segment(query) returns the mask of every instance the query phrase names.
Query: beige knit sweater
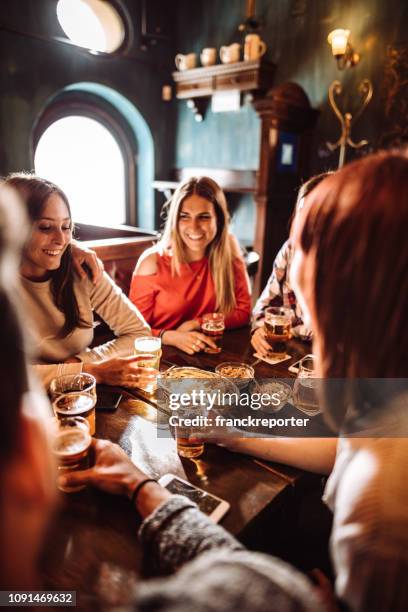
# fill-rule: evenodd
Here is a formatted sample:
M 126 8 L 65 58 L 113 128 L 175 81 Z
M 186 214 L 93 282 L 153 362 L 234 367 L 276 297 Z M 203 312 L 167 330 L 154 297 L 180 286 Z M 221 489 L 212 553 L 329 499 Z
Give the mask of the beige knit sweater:
M 105 272 L 96 286 L 87 278 L 82 280 L 76 278 L 74 287 L 81 318 L 88 326 L 83 328 L 78 328 L 61 340 L 58 335 L 64 323 L 64 315 L 55 305 L 52 297 L 50 281 L 35 282 L 22 278 L 22 289 L 23 305 L 30 324 L 26 326 L 30 333 L 36 354 L 35 369 L 46 387 L 54 376 L 78 372 L 82 371 L 82 363 L 101 361 L 108 358 L 128 356 L 133 353 L 135 337 L 150 333 L 150 329 L 141 314 Z M 115 339 L 97 347 L 90 349 L 94 333 L 94 313 L 98 314 L 108 325 L 115 335 Z M 82 362 L 65 364 L 65 360 L 75 355 Z

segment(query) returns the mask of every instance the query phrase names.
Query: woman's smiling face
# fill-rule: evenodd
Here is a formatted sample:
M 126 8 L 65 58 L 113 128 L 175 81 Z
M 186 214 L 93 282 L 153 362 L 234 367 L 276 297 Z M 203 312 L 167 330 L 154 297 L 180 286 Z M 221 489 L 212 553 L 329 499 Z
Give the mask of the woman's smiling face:
M 50 272 L 59 268 L 61 264 L 62 257 L 66 249 L 71 242 L 72 238 L 72 223 L 67 206 L 62 198 L 54 192 L 46 201 L 38 219 L 34 221 L 30 237 L 24 249 L 21 270 L 22 275 L 27 278 L 34 280 L 43 280 L 47 278 Z
M 178 219 L 178 229 L 181 238 L 184 244 L 187 257 L 190 261 L 198 260 L 204 257 L 207 248 L 214 239 L 217 233 L 217 219 L 213 203 L 200 196 L 193 194 L 184 200 L 181 206 Z

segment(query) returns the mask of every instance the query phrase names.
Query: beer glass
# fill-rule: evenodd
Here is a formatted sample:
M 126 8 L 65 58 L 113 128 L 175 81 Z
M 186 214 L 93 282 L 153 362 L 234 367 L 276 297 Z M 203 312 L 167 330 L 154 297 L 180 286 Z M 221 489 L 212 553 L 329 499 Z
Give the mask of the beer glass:
M 69 472 L 82 470 L 89 468 L 89 451 L 91 443 L 91 438 L 88 421 L 82 417 L 76 416 L 59 420 L 54 436 L 52 445 L 52 449 L 58 463 L 58 474 L 62 475 Z M 67 493 L 76 492 L 85 488 L 83 484 L 74 486 L 59 486 L 60 490 Z
M 176 441 L 177 447 L 177 453 L 182 457 L 193 459 L 202 455 L 204 451 L 204 441 L 193 434 L 203 431 L 198 427 L 186 426 L 182 423 L 184 419 L 192 419 L 203 414 L 201 407 L 187 406 L 183 406 L 178 409 L 179 424 L 175 425 L 170 428 L 172 434 Z
M 49 392 L 51 401 L 54 401 L 61 395 L 72 392 L 85 392 L 94 396 L 96 401 L 96 380 L 91 374 L 85 373 L 79 373 L 77 374 L 63 375 L 55 378 L 50 382 Z
M 222 313 L 209 313 L 204 315 L 203 316 L 201 322 L 201 331 L 215 342 L 217 348 L 213 348 L 209 346 L 205 346 L 204 352 L 213 354 L 221 352 L 222 348 L 222 344 L 223 334 L 225 329 L 225 325 L 224 316 Z
M 183 432 L 181 427 L 176 426 L 174 433 L 177 445 L 177 453 L 182 457 L 193 459 L 200 457 L 204 451 L 204 442 L 201 440 L 193 437 L 183 437 Z
M 143 336 L 136 339 L 134 344 L 135 348 L 135 356 L 144 355 L 151 355 L 152 359 L 148 366 L 143 366 L 139 363 L 140 367 L 152 367 L 159 371 L 160 363 L 160 358 L 162 353 L 161 348 L 161 340 L 159 337 L 151 336 Z
M 144 391 L 148 394 L 154 393 L 157 389 L 157 380 L 158 370 L 157 363 L 158 359 L 157 355 L 150 353 L 141 353 L 137 355 L 137 360 L 136 360 L 130 364 L 130 367 L 139 368 L 143 368 L 146 370 L 146 374 L 150 374 L 154 376 L 154 380 L 151 380 L 143 384 L 139 382 L 138 385 L 139 388 Z
M 265 312 L 265 335 L 270 347 L 270 356 L 278 358 L 284 358 L 286 355 L 287 343 L 291 336 L 290 332 L 291 328 L 291 323 L 292 313 L 291 309 L 282 307 L 268 307 Z
M 53 403 L 53 407 L 55 415 L 59 420 L 70 417 L 82 417 L 87 420 L 91 436 L 95 434 L 95 408 L 96 400 L 94 396 L 89 393 L 83 392 L 70 392 L 59 396 Z
M 318 382 L 315 371 L 315 356 L 311 354 L 307 355 L 300 361 L 298 374 L 294 384 L 293 393 L 293 400 L 296 407 L 307 415 L 312 416 L 319 414 L 320 410 L 317 392 Z

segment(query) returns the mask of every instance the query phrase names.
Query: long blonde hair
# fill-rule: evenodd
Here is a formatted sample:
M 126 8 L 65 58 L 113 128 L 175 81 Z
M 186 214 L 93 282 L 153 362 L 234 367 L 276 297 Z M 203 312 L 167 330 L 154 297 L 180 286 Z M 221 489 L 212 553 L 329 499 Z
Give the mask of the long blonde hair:
M 207 248 L 210 268 L 215 288 L 216 302 L 216 309 L 227 314 L 231 312 L 236 305 L 236 300 L 234 288 L 233 257 L 229 232 L 229 217 L 225 195 L 217 183 L 208 177 L 192 177 L 179 185 L 174 193 L 169 205 L 167 218 L 162 238 L 158 244 L 158 249 L 163 252 L 170 251 L 172 256 L 171 267 L 173 275 L 180 275 L 181 263 L 187 263 L 185 246 L 178 230 L 178 222 L 182 203 L 192 195 L 197 195 L 212 203 L 216 214 L 217 228 L 216 236 Z

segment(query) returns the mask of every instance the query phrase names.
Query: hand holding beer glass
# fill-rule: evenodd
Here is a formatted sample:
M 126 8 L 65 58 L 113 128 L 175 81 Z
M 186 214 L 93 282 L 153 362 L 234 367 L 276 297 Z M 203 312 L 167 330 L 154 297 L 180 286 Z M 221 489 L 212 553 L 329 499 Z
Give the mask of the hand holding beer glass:
M 286 357 L 287 343 L 291 336 L 291 331 L 292 310 L 284 307 L 268 307 L 265 312 L 265 336 L 270 346 L 270 351 L 269 356 L 278 359 L 283 359 Z
M 70 392 L 58 396 L 53 403 L 54 415 L 61 421 L 66 418 L 77 417 L 83 418 L 88 422 L 89 430 L 91 436 L 95 434 L 95 412 L 96 396 L 86 392 Z
M 64 475 L 69 472 L 83 470 L 89 468 L 89 451 L 91 444 L 91 438 L 88 421 L 84 418 L 79 416 L 73 416 L 56 421 L 56 430 L 53 438 L 52 449 L 58 464 L 58 476 Z M 59 485 L 60 490 L 67 493 L 76 492 L 85 488 L 84 485 L 63 486 Z
M 135 354 L 138 358 L 135 362 L 135 366 L 146 368 L 147 372 L 155 375 L 155 380 L 149 381 L 147 383 L 139 385 L 141 389 L 150 394 L 154 392 L 157 388 L 157 383 L 156 381 L 160 366 L 160 358 L 162 353 L 161 346 L 161 340 L 159 337 L 149 336 L 143 336 L 135 339 Z

